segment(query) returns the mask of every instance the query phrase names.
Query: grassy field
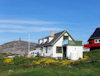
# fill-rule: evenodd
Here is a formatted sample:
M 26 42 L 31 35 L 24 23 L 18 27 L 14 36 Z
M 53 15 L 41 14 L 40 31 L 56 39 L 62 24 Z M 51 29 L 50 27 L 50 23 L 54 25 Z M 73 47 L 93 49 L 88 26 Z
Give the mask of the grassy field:
M 27 61 L 28 63 L 27 64 L 19 63 L 19 61 L 14 61 L 18 64 L 3 64 L 3 62 L 1 58 L 0 67 L 0 76 L 100 76 L 100 62 L 96 62 L 95 60 L 99 60 L 100 58 L 100 50 L 94 50 L 94 51 L 87 53 L 84 54 L 89 56 L 89 59 L 87 60 L 81 61 L 77 61 L 73 63 L 67 64 L 69 65 L 61 66 L 60 66 L 52 64 L 44 65 L 45 64 L 40 65 L 42 64 L 37 65 L 33 65 L 28 62 L 28 61 L 31 61 L 31 58 L 30 60 L 28 59 L 29 60 L 25 59 L 27 60 L 21 59 L 16 59 L 19 60 L 22 62 Z
M 95 62 L 97 63 L 90 63 L 78 65 L 74 67 L 74 66 L 61 67 L 57 67 L 53 66 L 52 67 L 50 66 L 43 68 L 38 67 L 36 68 L 28 68 L 18 69 L 14 69 L 14 70 L 10 72 L 6 72 L 10 75 L 8 76 L 100 76 L 100 62 Z

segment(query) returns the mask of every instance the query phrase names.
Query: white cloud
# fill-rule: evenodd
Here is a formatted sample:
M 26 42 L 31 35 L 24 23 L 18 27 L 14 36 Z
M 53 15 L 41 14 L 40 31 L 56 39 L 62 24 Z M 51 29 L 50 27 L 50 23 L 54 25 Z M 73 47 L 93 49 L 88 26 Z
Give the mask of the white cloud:
M 1 24 L 0 25 L 0 32 L 10 32 L 21 33 L 34 32 L 48 31 L 52 31 L 51 30 L 55 31 L 60 30 L 64 30 L 61 28 L 56 28 L 42 27 L 30 26 L 29 28 L 29 26 L 15 25 Z
M 0 20 L 0 23 L 9 23 L 22 24 L 39 24 L 37 25 L 42 24 L 59 24 L 59 22 L 48 21 L 36 20 Z
M 64 29 L 58 28 L 49 28 L 41 27 L 43 28 L 34 27 L 36 28 L 32 27 L 34 28 L 26 28 L 28 29 L 24 28 L 22 30 L 18 29 L 15 29 L 11 30 L 13 29 L 9 30 L 2 30 L 1 28 L 0 32 L 9 32 L 22 33 L 32 32 L 36 32 L 49 31 L 53 31 L 51 30 L 55 31 L 59 31 Z
M 54 30 L 55 31 L 59 30 L 63 30 L 63 29 L 56 27 L 52 28 L 54 27 L 46 26 L 47 27 L 43 26 L 39 26 L 41 25 L 45 25 L 56 24 L 60 24 L 57 22 L 48 21 L 44 21 L 40 20 L 42 21 L 38 20 L 32 20 L 34 21 L 30 20 L 0 20 L 0 32 L 12 32 L 21 33 L 34 32 L 48 31 Z M 33 24 L 31 25 L 29 27 L 29 24 Z M 13 24 L 13 25 L 12 26 L 12 24 Z M 22 26 L 22 24 L 23 24 L 23 25 Z M 24 26 L 24 24 L 25 24 L 25 25 Z M 26 25 L 28 26 L 25 26 Z
M 24 28 L 24 26 L 16 25 L 4 24 L 0 24 L 0 28 L 12 28 L 15 29 L 13 28 L 18 29 Z

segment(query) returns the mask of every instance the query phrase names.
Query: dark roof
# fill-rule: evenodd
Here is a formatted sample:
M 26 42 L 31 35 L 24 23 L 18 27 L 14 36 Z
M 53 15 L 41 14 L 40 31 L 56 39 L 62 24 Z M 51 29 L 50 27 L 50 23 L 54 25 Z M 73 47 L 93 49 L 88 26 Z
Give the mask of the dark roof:
M 93 34 L 92 34 L 88 40 L 88 41 L 92 39 L 98 39 L 99 38 L 100 40 L 100 27 L 98 28 L 96 28 L 96 29 Z
M 47 40 L 44 44 L 38 44 L 37 47 L 46 46 L 51 46 L 53 42 L 57 40 L 57 38 L 65 31 L 60 32 L 55 34 L 54 35 L 53 41 L 52 39 L 49 43 Z M 46 37 L 43 38 L 49 38 L 50 36 Z

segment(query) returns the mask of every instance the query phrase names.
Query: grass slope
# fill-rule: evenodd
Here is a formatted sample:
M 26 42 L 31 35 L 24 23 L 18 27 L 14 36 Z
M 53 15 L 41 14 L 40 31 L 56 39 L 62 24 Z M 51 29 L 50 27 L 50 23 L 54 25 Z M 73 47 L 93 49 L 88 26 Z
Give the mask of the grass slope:
M 31 65 L 22 65 L 24 64 L 19 65 L 15 66 L 17 65 L 5 65 L 1 63 L 0 66 L 0 76 L 100 76 L 100 63 L 99 61 L 97 62 L 94 60 L 100 60 L 100 50 L 93 50 L 93 51 L 85 53 L 84 54 L 89 56 L 89 60 L 87 61 L 80 62 L 76 62 L 76 63 L 65 66 L 57 66 L 53 65 L 43 66 L 38 66 L 34 67 Z
M 96 62 L 98 63 L 90 63 L 78 65 L 76 67 L 72 66 L 68 67 L 53 67 L 39 68 L 33 68 L 23 69 L 15 70 L 13 74 L 9 75 L 10 76 L 99 76 L 100 74 L 100 65 L 99 67 L 100 62 Z

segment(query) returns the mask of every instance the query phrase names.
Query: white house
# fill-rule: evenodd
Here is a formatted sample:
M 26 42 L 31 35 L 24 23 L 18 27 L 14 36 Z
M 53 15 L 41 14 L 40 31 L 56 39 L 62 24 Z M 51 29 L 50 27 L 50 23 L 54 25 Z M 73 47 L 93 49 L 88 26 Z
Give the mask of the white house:
M 76 60 L 83 57 L 83 50 L 82 41 L 78 41 L 74 40 L 70 34 L 65 30 L 64 31 L 54 34 L 55 33 L 51 32 L 51 35 L 47 37 L 41 38 L 43 39 L 38 40 L 38 46 L 36 47 L 36 51 L 39 52 L 40 55 L 46 57 L 61 58 L 65 57 L 72 60 Z
M 36 50 L 32 50 L 34 51 L 30 51 L 28 52 L 28 56 L 32 56 L 33 57 L 37 56 L 38 51 Z

